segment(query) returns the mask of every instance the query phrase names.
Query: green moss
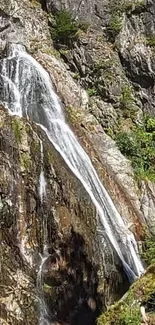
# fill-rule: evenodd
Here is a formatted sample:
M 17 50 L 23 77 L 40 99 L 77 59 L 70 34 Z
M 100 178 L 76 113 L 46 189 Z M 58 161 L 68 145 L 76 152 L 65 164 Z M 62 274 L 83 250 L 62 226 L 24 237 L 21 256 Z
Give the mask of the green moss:
M 63 55 L 67 55 L 69 53 L 69 49 L 62 49 L 64 48 L 60 49 L 60 53 Z
M 133 126 L 132 130 L 128 133 L 121 131 L 117 133 L 115 139 L 118 146 L 120 150 L 125 156 L 131 160 L 133 168 L 134 168 L 135 174 L 138 179 L 148 179 L 155 182 L 155 131 L 154 127 L 155 119 L 145 116 L 144 122 L 144 126 Z
M 34 141 L 33 144 L 33 152 L 35 153 L 39 153 L 40 151 L 40 143 L 36 141 Z
M 97 325 L 130 325 L 128 324 L 135 325 L 141 325 L 142 321 L 140 311 L 140 305 L 147 305 L 149 300 L 153 298 L 152 297 L 155 291 L 155 265 L 152 265 L 152 266 L 148 268 L 147 272 L 131 286 L 126 296 L 123 300 L 121 300 L 114 305 L 110 307 L 107 311 L 98 318 Z
M 21 154 L 20 160 L 21 166 L 24 170 L 29 171 L 31 166 L 31 159 L 29 154 L 24 152 L 24 153 Z
M 49 294 L 53 293 L 52 292 L 52 287 L 45 283 L 44 282 L 43 289 L 44 293 Z
M 79 111 L 74 109 L 75 108 L 71 106 L 67 106 L 66 109 L 67 112 L 69 116 L 69 118 L 71 122 L 76 124 L 77 123 L 79 124 L 83 122 L 83 116 L 82 112 Z
M 15 137 L 17 143 L 20 143 L 21 142 L 22 132 L 21 126 L 20 124 L 20 120 L 18 118 L 14 118 L 14 120 L 12 122 L 12 127 Z
M 132 306 L 125 304 L 122 307 L 122 311 L 121 313 L 118 321 L 116 321 L 115 325 L 141 325 L 141 322 L 142 318 L 140 312 L 140 310 L 138 306 L 134 307 L 135 306 L 130 307 Z

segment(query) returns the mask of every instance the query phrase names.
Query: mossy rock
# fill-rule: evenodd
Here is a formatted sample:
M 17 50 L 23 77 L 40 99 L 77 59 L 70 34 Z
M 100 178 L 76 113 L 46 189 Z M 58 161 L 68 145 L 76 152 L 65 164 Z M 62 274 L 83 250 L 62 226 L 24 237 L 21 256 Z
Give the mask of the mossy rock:
M 155 318 L 155 308 L 150 306 L 150 301 L 153 307 L 155 304 L 155 263 L 147 269 L 146 273 L 131 286 L 127 294 L 118 302 L 114 305 L 109 308 L 105 313 L 101 315 L 98 319 L 97 325 L 129 325 L 127 324 L 136 325 L 140 325 L 142 322 L 142 317 L 140 309 L 141 305 L 145 307 L 147 312 L 147 316 L 150 321 Z M 153 324 L 152 322 L 149 324 Z M 151 314 L 150 312 L 151 309 Z

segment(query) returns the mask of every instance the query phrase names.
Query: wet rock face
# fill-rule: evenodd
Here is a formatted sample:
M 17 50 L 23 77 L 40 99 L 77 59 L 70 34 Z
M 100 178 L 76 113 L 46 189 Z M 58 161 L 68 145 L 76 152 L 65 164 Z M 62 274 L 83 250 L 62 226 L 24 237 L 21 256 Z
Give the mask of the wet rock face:
M 2 108 L 0 114 L 0 152 L 1 156 L 0 181 L 1 236 L 2 242 L 1 252 L 3 259 L 2 267 L 3 273 L 1 280 L 3 288 L 1 293 L 3 305 L 1 318 L 11 324 L 37 324 L 39 314 L 37 301 L 39 294 L 37 287 L 37 271 L 41 262 L 45 240 L 48 251 L 48 257 L 42 267 L 43 290 L 48 310 L 49 321 L 72 324 L 93 324 L 100 310 L 108 303 L 121 296 L 128 286 L 128 282 L 123 273 L 120 263 L 109 247 L 101 253 L 95 224 L 96 212 L 85 190 L 70 172 L 60 157 L 51 146 L 43 133 L 25 120 L 8 116 Z M 43 168 L 46 182 L 46 194 L 40 198 L 40 178 L 41 168 Z M 41 166 L 40 138 L 43 142 L 43 162 Z M 104 259 L 108 261 L 105 266 Z M 26 312 L 29 305 L 29 313 Z

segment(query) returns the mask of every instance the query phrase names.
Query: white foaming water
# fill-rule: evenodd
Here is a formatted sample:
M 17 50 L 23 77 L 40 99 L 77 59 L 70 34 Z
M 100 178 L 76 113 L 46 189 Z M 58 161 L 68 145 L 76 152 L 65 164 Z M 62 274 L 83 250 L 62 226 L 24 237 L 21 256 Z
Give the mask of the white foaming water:
M 39 181 L 39 193 L 41 201 L 42 203 L 43 199 L 43 198 L 46 194 L 46 183 L 44 175 L 44 171 L 42 169 L 40 174 Z
M 47 260 L 50 255 L 49 256 L 48 251 L 46 247 L 46 246 L 44 247 L 43 256 L 40 253 L 40 258 L 41 260 L 39 268 L 37 275 L 37 284 L 38 294 L 39 312 L 39 325 L 49 325 L 52 323 L 48 320 L 49 318 L 47 307 L 45 303 L 44 297 L 43 282 L 42 276 L 43 272 L 43 268 L 45 267 L 45 264 Z
M 96 208 L 99 223 L 103 230 L 103 233 L 111 244 L 121 260 L 125 270 L 128 276 L 131 281 L 142 274 L 144 270 L 139 257 L 136 240 L 131 232 L 126 227 L 123 220 L 114 205 L 109 195 L 100 181 L 96 172 L 88 156 L 79 143 L 71 130 L 68 126 L 65 121 L 60 102 L 54 91 L 49 75 L 36 60 L 26 53 L 23 46 L 11 44 L 9 56 L 0 62 L 3 73 L 2 82 L 2 90 L 0 96 L 1 102 L 5 104 L 11 114 L 16 114 L 29 117 L 45 131 L 49 139 L 63 158 L 76 177 L 80 180 L 90 197 Z M 6 98 L 6 88 L 10 96 Z M 17 105 L 14 101 L 18 98 Z M 17 94 L 20 95 L 20 102 Z
M 43 144 L 41 139 L 39 139 L 40 143 L 41 160 L 41 170 L 39 180 L 39 193 L 41 201 L 42 202 L 44 197 L 46 194 L 46 183 L 44 175 L 43 164 Z
M 43 220 L 43 240 L 44 244 L 43 249 L 43 254 L 39 254 L 40 258 L 40 261 L 37 276 L 37 281 L 38 297 L 39 321 L 39 325 L 51 325 L 50 319 L 47 306 L 46 305 L 44 297 L 43 283 L 43 275 L 47 270 L 47 261 L 50 256 L 50 255 L 48 252 L 48 238 L 47 225 L 47 221 L 46 216 Z

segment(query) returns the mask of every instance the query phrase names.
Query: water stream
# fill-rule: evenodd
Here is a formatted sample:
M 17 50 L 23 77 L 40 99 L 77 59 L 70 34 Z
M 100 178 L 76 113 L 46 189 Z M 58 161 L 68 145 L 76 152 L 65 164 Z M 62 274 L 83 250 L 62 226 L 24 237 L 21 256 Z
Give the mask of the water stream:
M 50 319 L 47 306 L 45 302 L 44 296 L 43 281 L 43 275 L 46 269 L 46 263 L 50 255 L 48 253 L 48 249 L 46 245 L 44 245 L 43 254 L 41 255 L 40 253 L 40 263 L 39 268 L 37 274 L 37 281 L 38 297 L 38 301 L 39 319 L 39 325 L 51 325 Z
M 39 193 L 41 201 L 42 202 L 44 197 L 46 194 L 46 182 L 44 174 L 43 165 L 43 144 L 41 139 L 39 139 L 40 143 L 40 147 L 41 159 L 41 170 L 39 178 Z
M 48 74 L 43 68 L 33 57 L 28 54 L 23 46 L 18 44 L 10 44 L 8 51 L 8 56 L 0 61 L 0 78 L 1 88 L 0 101 L 9 111 L 12 115 L 24 116 L 31 119 L 43 129 L 51 142 L 63 158 L 76 177 L 80 180 L 90 197 L 96 208 L 100 229 L 103 229 L 103 233 L 114 249 L 122 262 L 124 269 L 131 281 L 142 274 L 144 270 L 138 254 L 137 244 L 133 234 L 129 231 L 106 190 L 100 181 L 98 176 L 88 156 L 67 124 L 65 120 L 60 101 L 53 89 L 52 83 Z M 40 177 L 41 187 L 41 197 L 45 189 L 43 173 Z

